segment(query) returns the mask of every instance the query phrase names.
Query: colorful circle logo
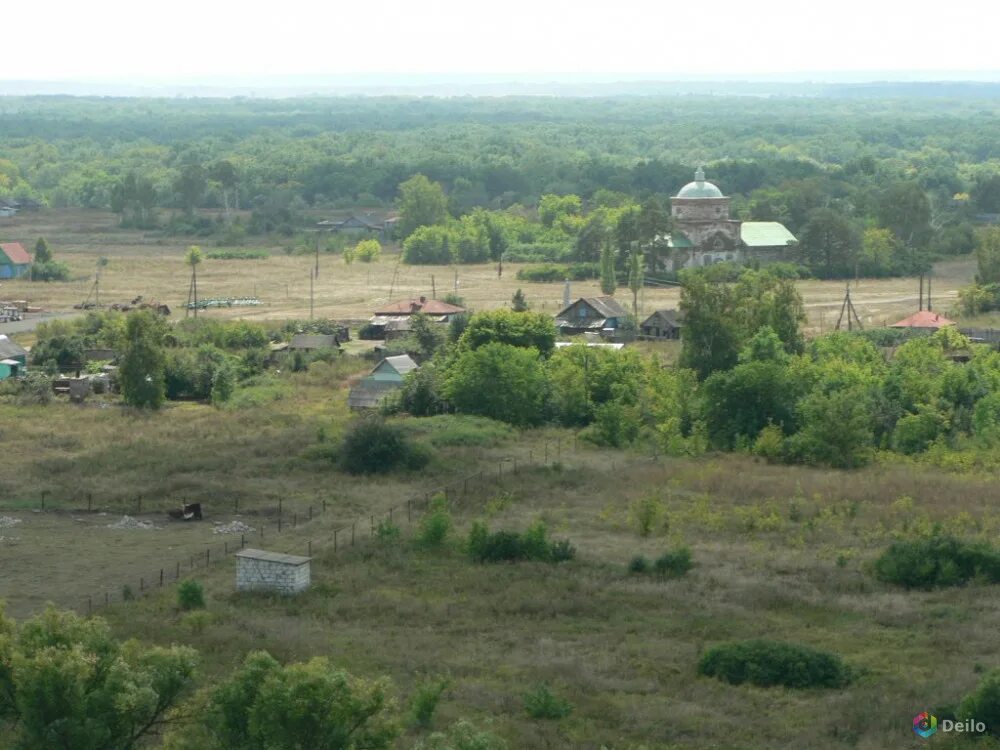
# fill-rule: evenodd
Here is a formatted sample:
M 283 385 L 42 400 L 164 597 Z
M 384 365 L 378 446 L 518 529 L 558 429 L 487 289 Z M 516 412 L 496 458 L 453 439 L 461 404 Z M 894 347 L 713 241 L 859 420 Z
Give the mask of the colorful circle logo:
M 925 711 L 916 715 L 913 720 L 913 731 L 919 736 L 923 738 L 927 738 L 934 734 L 937 730 L 937 718 Z

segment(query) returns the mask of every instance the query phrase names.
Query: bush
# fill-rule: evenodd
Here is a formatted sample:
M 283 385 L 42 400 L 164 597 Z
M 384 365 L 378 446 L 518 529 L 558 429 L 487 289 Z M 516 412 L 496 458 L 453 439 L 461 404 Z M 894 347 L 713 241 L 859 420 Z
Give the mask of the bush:
M 424 681 L 417 686 L 411 705 L 413 725 L 422 729 L 430 728 L 438 704 L 444 692 L 450 685 L 450 681 L 446 679 L 433 679 Z
M 402 428 L 397 425 L 390 424 L 379 418 L 363 418 L 352 425 L 348 430 L 341 444 L 338 456 L 341 468 L 352 474 L 365 474 L 386 473 L 401 468 L 417 470 L 426 466 L 430 459 L 429 451 L 422 446 L 412 444 L 407 438 Z
M 532 719 L 560 719 L 569 715 L 572 710 L 572 706 L 568 701 L 553 694 L 546 685 L 541 684 L 523 694 L 523 698 L 525 710 Z
M 270 258 L 270 254 L 267 250 L 261 249 L 234 249 L 228 250 L 208 251 L 205 258 L 219 260 L 261 260 Z
M 391 545 L 396 543 L 401 537 L 402 533 L 400 527 L 390 520 L 386 519 L 379 522 L 375 530 L 375 535 L 378 542 L 384 545 Z
M 680 548 L 674 551 L 669 551 L 665 553 L 654 562 L 653 569 L 658 576 L 666 578 L 676 578 L 685 575 L 693 566 L 690 551 L 686 548 Z
M 957 719 L 963 721 L 971 719 L 985 723 L 987 732 L 995 736 L 1000 736 L 1000 670 L 994 670 L 984 677 L 974 692 L 964 697 L 957 710 Z
M 568 279 L 574 281 L 597 279 L 599 274 L 598 263 L 577 263 L 568 265 L 562 264 L 541 264 L 520 268 L 516 275 L 518 280 L 542 283 L 550 283 L 561 282 Z
M 650 570 L 650 562 L 643 555 L 637 555 L 631 559 L 628 565 L 628 572 L 635 574 L 644 574 Z
M 66 263 L 55 261 L 49 261 L 47 262 L 39 262 L 33 263 L 30 269 L 29 278 L 32 281 L 68 281 L 70 278 L 70 269 Z
M 529 560 L 549 562 L 560 562 L 570 560 L 575 557 L 576 550 L 568 540 L 549 541 L 545 524 L 538 522 L 522 534 L 503 530 L 491 533 L 483 523 L 475 522 L 470 532 L 467 545 L 470 556 L 477 562 L 512 562 L 522 560 Z
M 204 608 L 205 604 L 203 588 L 199 582 L 191 579 L 187 579 L 178 583 L 177 590 L 177 599 L 179 608 L 183 611 L 187 611 Z
M 663 501 L 657 495 L 648 495 L 636 499 L 630 504 L 629 513 L 630 518 L 640 537 L 646 538 L 651 535 L 662 520 L 665 512 Z
M 448 510 L 446 498 L 442 495 L 438 495 L 433 498 L 430 512 L 425 515 L 420 521 L 416 541 L 418 546 L 428 549 L 440 549 L 445 543 L 453 525 L 451 515 Z
M 703 655 L 698 664 L 698 672 L 703 675 L 717 678 L 736 685 L 747 682 L 764 688 L 779 685 L 791 688 L 809 688 L 816 687 L 831 688 L 842 687 L 850 681 L 850 671 L 838 656 L 800 645 L 766 640 L 752 640 L 743 642 L 723 644 L 710 649 Z
M 948 536 L 935 536 L 927 539 L 907 540 L 894 543 L 874 562 L 874 573 L 879 580 L 904 586 L 908 588 L 932 588 L 938 586 L 956 586 L 978 577 L 993 583 L 1000 581 L 1000 553 L 988 545 L 980 543 L 967 543 Z

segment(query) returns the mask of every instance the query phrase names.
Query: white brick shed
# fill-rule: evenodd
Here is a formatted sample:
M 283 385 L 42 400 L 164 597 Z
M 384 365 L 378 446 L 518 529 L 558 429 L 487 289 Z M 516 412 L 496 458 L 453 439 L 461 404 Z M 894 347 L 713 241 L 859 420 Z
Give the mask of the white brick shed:
M 302 592 L 308 588 L 311 580 L 310 563 L 311 558 L 307 557 L 271 552 L 255 549 L 245 549 L 236 553 L 237 565 L 236 588 L 240 591 L 273 591 L 286 594 L 292 594 Z

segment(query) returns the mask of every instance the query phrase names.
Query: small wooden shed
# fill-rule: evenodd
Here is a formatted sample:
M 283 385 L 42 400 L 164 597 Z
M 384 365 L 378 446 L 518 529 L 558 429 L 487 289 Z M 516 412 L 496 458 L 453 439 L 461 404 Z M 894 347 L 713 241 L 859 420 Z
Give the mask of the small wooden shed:
M 294 594 L 307 590 L 311 581 L 310 557 L 299 556 L 247 548 L 236 553 L 237 563 L 236 587 L 238 591 L 271 591 L 284 594 Z

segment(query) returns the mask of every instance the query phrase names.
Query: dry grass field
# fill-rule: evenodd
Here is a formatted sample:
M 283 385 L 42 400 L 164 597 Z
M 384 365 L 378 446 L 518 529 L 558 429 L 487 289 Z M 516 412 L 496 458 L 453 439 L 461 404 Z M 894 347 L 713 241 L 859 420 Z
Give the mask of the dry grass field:
M 109 264 L 102 273 L 102 302 L 126 302 L 139 294 L 168 303 L 178 316 L 187 297 L 189 270 L 183 262 L 184 249 L 200 240 L 156 237 L 144 232 L 119 230 L 116 216 L 103 211 L 53 210 L 0 220 L 0 240 L 17 240 L 30 247 L 37 236 L 46 236 L 58 258 L 70 264 L 75 280 L 63 283 L 2 282 L 0 297 L 24 298 L 53 311 L 67 310 L 88 296 L 98 257 L 108 257 Z M 398 256 L 391 248 L 378 263 L 345 265 L 339 255 L 321 254 L 319 277 L 314 290 L 315 316 L 359 320 L 369 317 L 375 306 L 392 300 L 431 294 L 434 287 L 439 297 L 454 290 L 457 272 L 458 292 L 472 309 L 486 309 L 507 306 L 515 289 L 522 287 L 534 309 L 554 313 L 561 307 L 564 285 L 517 282 L 518 264 L 505 265 L 503 278 L 497 279 L 495 265 L 409 266 L 397 263 Z M 309 279 L 315 258 L 308 254 L 286 254 L 282 245 L 249 245 L 272 253 L 264 260 L 206 260 L 199 268 L 199 292 L 201 297 L 225 297 L 256 294 L 264 306 L 215 310 L 208 314 L 257 320 L 307 317 L 309 312 Z M 915 279 L 862 280 L 854 289 L 855 304 L 866 325 L 881 326 L 917 310 L 918 286 Z M 834 327 L 844 295 L 843 282 L 805 281 L 800 283 L 813 333 Z M 934 291 L 935 308 L 944 312 L 953 306 L 959 288 L 971 281 L 975 265 L 969 258 L 941 263 L 935 268 Z M 645 289 L 642 301 L 642 313 L 677 306 L 678 289 Z M 573 297 L 600 294 L 597 281 L 573 283 Z M 617 292 L 630 307 L 631 297 L 624 289 Z
M 226 408 L 174 402 L 155 415 L 138 415 L 95 397 L 85 405 L 0 406 L 0 514 L 21 521 L 0 531 L 0 597 L 17 617 L 36 611 L 47 600 L 78 609 L 107 592 L 118 600 L 172 564 L 239 538 L 212 534 L 212 522 L 237 519 L 266 530 L 265 548 L 302 554 L 313 544 L 313 588 L 297 599 L 235 595 L 232 558 L 190 571 L 207 587 L 207 615 L 193 618 L 178 611 L 172 586 L 100 611 L 120 635 L 157 643 L 188 643 L 200 649 L 206 681 L 226 673 L 251 649 L 265 648 L 284 661 L 322 654 L 357 674 L 390 676 L 403 703 L 426 675 L 446 675 L 452 680 L 435 720 L 438 727 L 464 716 L 492 726 L 516 750 L 543 748 L 873 750 L 919 746 L 908 724 L 917 711 L 953 705 L 990 669 L 1000 666 L 1000 595 L 982 583 L 933 591 L 907 591 L 875 581 L 871 561 L 894 540 L 938 530 L 995 544 L 1000 531 L 1000 487 L 988 471 L 948 472 L 920 463 L 881 463 L 853 472 L 770 465 L 742 455 L 666 458 L 577 445 L 569 432 L 546 429 L 473 440 L 451 423 L 405 420 L 413 437 L 437 446 L 428 470 L 373 479 L 352 477 L 334 469 L 328 455 L 348 420 L 346 388 L 369 364 L 346 356 L 333 364 L 314 363 L 306 373 L 272 373 L 240 391 Z M 86 296 L 96 257 L 111 258 L 102 281 L 104 299 L 124 301 L 140 293 L 177 307 L 187 292 L 182 240 L 163 241 L 116 229 L 111 214 L 46 211 L 0 227 L 0 237 L 29 243 L 41 233 L 80 278 L 65 284 L 3 283 L 0 293 L 62 311 Z M 717 642 L 757 637 L 797 642 L 841 654 L 856 676 L 844 689 L 799 691 L 733 686 L 696 675 L 699 654 Z M 262 308 L 233 308 L 211 314 L 262 319 L 307 315 L 310 256 L 286 255 L 279 246 L 266 261 L 206 261 L 198 272 L 204 297 L 255 293 L 268 303 Z M 439 295 L 450 289 L 454 268 L 397 267 L 394 255 L 370 267 L 323 256 L 315 314 L 359 320 L 379 301 L 428 292 L 433 272 Z M 332 531 L 355 519 L 377 515 L 479 470 L 491 476 L 451 508 L 457 528 L 447 549 L 431 552 L 412 545 L 414 527 L 397 514 L 404 538 L 385 544 L 369 538 L 333 553 Z M 522 529 L 538 519 L 579 550 L 571 562 L 482 565 L 469 561 L 461 542 L 475 519 L 486 519 L 493 529 Z M 862 281 L 854 294 L 863 317 L 874 325 L 916 309 L 913 280 Z M 499 282 L 491 266 L 459 267 L 460 292 L 475 309 L 504 305 L 518 285 L 511 266 Z M 637 553 L 652 558 L 683 545 L 691 549 L 696 567 L 675 581 L 627 573 L 626 565 Z M 842 283 L 801 282 L 814 331 L 833 325 L 843 291 Z M 556 722 L 526 716 L 521 695 L 540 682 L 573 704 L 572 714 Z M 939 265 L 934 287 L 938 310 L 972 274 L 969 260 Z M 186 501 L 203 502 L 208 518 L 200 524 L 170 523 L 164 511 Z M 522 285 L 537 309 L 554 311 L 562 297 L 562 285 Z M 633 503 L 656 496 L 661 512 L 649 536 L 639 535 Z M 676 305 L 676 289 L 646 292 L 645 309 Z M 153 530 L 107 528 L 127 513 L 156 524 Z M 933 740 L 939 748 L 991 747 L 940 736 Z M 277 534 L 274 507 L 281 497 L 286 527 Z M 520 459 L 520 471 L 496 472 L 501 460 Z M 328 510 L 307 522 L 308 508 L 326 501 Z M 83 513 L 88 495 L 106 515 Z M 574 284 L 574 295 L 596 293 L 596 285 Z M 410 747 L 421 734 L 411 729 L 401 747 Z
M 333 523 L 323 519 L 274 541 L 268 547 L 301 554 L 306 538 L 327 540 L 314 554 L 312 591 L 294 600 L 234 594 L 232 560 L 196 573 L 207 589 L 209 621 L 194 628 L 177 609 L 171 589 L 106 611 L 117 632 L 161 643 L 188 642 L 202 650 L 206 675 L 224 674 L 250 649 L 264 648 L 286 661 L 325 653 L 357 674 L 390 676 L 402 701 L 424 675 L 448 675 L 452 682 L 439 711 L 438 726 L 462 716 L 489 723 L 516 748 L 790 748 L 917 748 L 908 724 L 917 711 L 952 704 L 1000 661 L 994 625 L 1000 613 L 1000 601 L 992 587 L 977 585 L 933 592 L 907 591 L 877 583 L 867 569 L 872 558 L 893 540 L 939 523 L 947 530 L 992 541 L 1000 530 L 999 491 L 988 478 L 937 474 L 896 466 L 873 467 L 858 474 L 764 465 L 747 458 L 659 459 L 581 448 L 554 467 L 508 474 L 500 488 L 454 510 L 458 530 L 449 549 L 435 553 L 414 548 L 405 521 L 403 541 L 384 544 L 374 541 L 333 554 L 328 540 Z M 717 642 L 758 637 L 792 641 L 840 653 L 857 673 L 852 685 L 840 690 L 787 690 L 728 685 L 696 675 L 698 654 Z M 557 565 L 538 563 L 483 565 L 469 561 L 460 545 L 473 518 L 485 518 L 492 528 L 520 529 L 537 518 L 578 547 L 577 560 Z M 696 566 L 677 581 L 629 574 L 624 566 L 637 553 L 653 558 L 682 543 L 691 547 Z M 523 691 L 542 682 L 573 704 L 573 714 L 559 721 L 531 720 L 521 704 Z M 652 493 L 662 498 L 664 514 L 649 537 L 641 538 L 628 509 L 633 500 Z M 940 747 L 971 747 L 940 737 Z

